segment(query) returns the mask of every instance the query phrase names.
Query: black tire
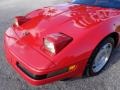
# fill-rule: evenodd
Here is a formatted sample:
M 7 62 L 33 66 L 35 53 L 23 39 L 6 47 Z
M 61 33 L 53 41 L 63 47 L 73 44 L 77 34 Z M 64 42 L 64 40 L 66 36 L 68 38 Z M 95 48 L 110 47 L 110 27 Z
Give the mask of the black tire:
M 112 44 L 112 50 L 113 50 L 115 43 L 114 39 L 112 37 L 108 37 L 106 38 L 96 47 L 91 56 L 88 62 L 88 64 L 85 70 L 84 76 L 87 77 L 91 76 L 95 76 L 99 74 L 105 67 L 109 60 L 107 62 L 100 71 L 96 72 L 94 72 L 92 68 L 94 60 L 95 60 L 95 58 L 100 50 L 105 44 L 110 43 Z M 110 54 L 110 56 L 111 56 L 111 55 Z M 109 56 L 109 58 L 110 58 L 110 57 Z

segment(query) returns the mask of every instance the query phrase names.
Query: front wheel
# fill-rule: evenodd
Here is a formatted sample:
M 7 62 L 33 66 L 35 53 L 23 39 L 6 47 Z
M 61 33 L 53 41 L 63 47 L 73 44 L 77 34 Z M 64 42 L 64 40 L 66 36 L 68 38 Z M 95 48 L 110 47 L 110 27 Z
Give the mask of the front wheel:
M 87 66 L 85 74 L 88 76 L 94 76 L 100 73 L 104 68 L 108 62 L 111 55 L 112 51 L 114 47 L 114 45 L 115 43 L 113 38 L 109 37 L 107 38 L 100 43 L 96 48 L 92 54 L 90 59 L 88 63 L 88 66 Z

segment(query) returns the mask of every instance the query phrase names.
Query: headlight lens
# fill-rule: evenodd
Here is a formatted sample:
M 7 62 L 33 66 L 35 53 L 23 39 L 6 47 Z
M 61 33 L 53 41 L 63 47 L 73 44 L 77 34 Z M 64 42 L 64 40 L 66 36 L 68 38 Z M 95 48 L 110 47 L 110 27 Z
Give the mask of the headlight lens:
M 55 54 L 55 48 L 54 43 L 46 39 L 44 41 L 45 48 L 46 48 L 51 52 L 54 54 Z
M 57 54 L 59 52 L 70 43 L 73 39 L 69 36 L 65 34 L 61 33 L 55 33 L 47 35 L 44 39 L 44 46 L 46 50 L 52 54 Z

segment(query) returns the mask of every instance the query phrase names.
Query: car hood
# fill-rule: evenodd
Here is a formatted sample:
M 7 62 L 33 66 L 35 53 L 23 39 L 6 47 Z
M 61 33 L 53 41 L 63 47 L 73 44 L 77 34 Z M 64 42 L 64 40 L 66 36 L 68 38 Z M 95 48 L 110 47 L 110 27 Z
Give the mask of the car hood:
M 62 5 L 51 7 L 45 7 L 41 9 L 36 10 L 26 15 L 25 18 L 26 18 L 30 19 L 25 23 L 22 25 L 21 26 L 23 30 L 28 30 L 35 29 L 33 30 L 39 29 L 40 31 L 42 27 L 43 30 L 43 28 L 47 30 L 49 29 L 50 32 L 53 31 L 53 29 L 58 30 L 56 29 L 61 27 L 61 25 L 65 25 L 66 23 L 71 22 L 76 27 L 81 28 L 85 28 L 90 26 L 103 20 L 104 19 L 108 18 L 107 14 L 109 13 L 101 10 L 105 10 L 105 7 L 104 9 L 99 7 L 95 7 L 83 5 L 69 4 L 64 4 Z M 51 29 L 52 27 L 52 30 Z
M 84 5 L 70 4 L 63 4 L 65 5 L 61 5 L 52 7 L 45 7 L 41 9 L 36 10 L 30 13 L 25 16 L 27 18 L 29 18 L 30 19 L 19 27 L 14 29 L 20 39 L 21 40 L 26 44 L 27 44 L 32 47 L 36 50 L 40 51 L 41 46 L 42 48 L 43 42 L 43 38 L 47 35 L 52 33 L 61 32 L 66 34 L 74 38 L 74 40 L 80 38 L 77 36 L 79 36 L 83 35 L 86 31 L 92 27 L 94 27 L 98 24 L 102 22 L 111 17 L 111 13 L 110 12 L 114 10 L 109 11 L 111 10 L 110 9 L 97 7 Z
M 45 7 L 34 11 L 26 15 L 25 18 L 28 18 L 29 20 L 25 22 L 25 23 L 20 26 L 22 28 L 17 29 L 17 31 L 28 31 L 34 36 L 42 33 L 46 33 L 61 32 L 67 32 L 69 35 L 70 29 L 68 33 L 67 28 L 70 26 L 74 26 L 72 27 L 79 29 L 79 30 L 83 29 L 82 30 L 89 27 L 94 26 L 99 23 L 111 17 L 112 16 L 111 13 L 112 9 L 103 8 L 92 6 L 83 5 L 71 4 L 62 4 L 64 5 L 60 5 L 52 7 Z M 65 25 L 66 28 L 64 28 Z M 17 33 L 19 34 L 21 32 Z

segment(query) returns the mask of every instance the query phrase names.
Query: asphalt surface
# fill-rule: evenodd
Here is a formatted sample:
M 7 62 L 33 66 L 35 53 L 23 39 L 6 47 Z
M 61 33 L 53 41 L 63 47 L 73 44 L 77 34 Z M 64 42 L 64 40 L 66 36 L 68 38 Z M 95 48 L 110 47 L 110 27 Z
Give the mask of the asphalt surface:
M 103 72 L 99 75 L 95 77 L 85 78 L 84 79 L 80 78 L 67 81 L 63 82 L 64 81 L 59 81 L 49 84 L 37 87 L 32 86 L 26 83 L 10 66 L 6 61 L 5 56 L 4 58 L 3 41 L 3 34 L 8 27 L 10 26 L 13 21 L 13 17 L 17 15 L 23 15 L 35 9 L 39 8 L 43 6 L 53 5 L 58 4 L 63 2 L 63 0 L 25 0 L 0 0 L 0 90 L 120 90 L 120 48 L 117 48 L 115 49 L 111 58 L 111 61 Z

